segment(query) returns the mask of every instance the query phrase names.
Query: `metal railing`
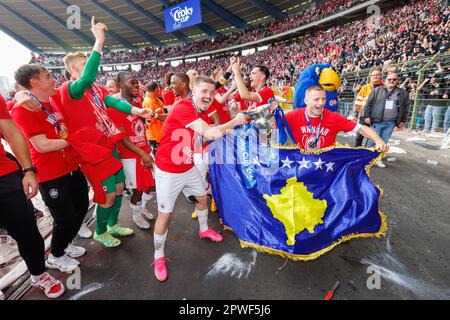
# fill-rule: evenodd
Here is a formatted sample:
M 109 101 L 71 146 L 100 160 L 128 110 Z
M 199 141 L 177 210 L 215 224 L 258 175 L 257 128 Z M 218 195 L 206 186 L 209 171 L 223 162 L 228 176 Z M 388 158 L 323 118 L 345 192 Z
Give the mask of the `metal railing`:
M 450 91 L 450 53 L 443 53 L 432 56 L 395 64 L 391 64 L 383 66 L 383 72 L 384 76 L 390 70 L 394 70 L 400 77 L 399 85 L 403 85 L 410 95 L 411 100 L 408 117 L 407 126 L 412 129 L 431 131 L 445 131 L 449 129 L 450 115 L 450 101 L 449 97 Z M 346 116 L 353 112 L 355 99 L 361 85 L 369 82 L 369 74 L 371 69 L 358 70 L 360 71 L 349 72 L 341 74 L 341 78 L 342 86 L 339 93 L 340 105 L 339 112 Z M 417 90 L 424 81 L 428 81 L 418 90 Z

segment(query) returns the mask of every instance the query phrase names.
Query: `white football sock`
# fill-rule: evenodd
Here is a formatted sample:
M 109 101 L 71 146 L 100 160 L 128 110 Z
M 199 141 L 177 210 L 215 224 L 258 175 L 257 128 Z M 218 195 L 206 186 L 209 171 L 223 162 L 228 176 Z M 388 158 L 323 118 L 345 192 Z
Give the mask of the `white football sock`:
M 200 230 L 201 232 L 205 232 L 208 228 L 208 222 L 207 224 L 208 216 L 208 209 L 204 210 L 200 211 L 202 210 L 195 209 L 196 213 L 197 213 Z
M 157 192 L 150 192 L 149 194 L 143 193 L 142 195 L 142 199 L 141 204 L 142 208 L 146 208 L 147 203 L 153 198 L 156 193 Z
M 167 237 L 168 230 L 164 233 L 166 234 L 160 235 L 154 232 L 154 243 L 155 249 L 154 258 L 155 260 L 159 258 L 164 257 L 164 248 Z
M 132 204 L 130 201 L 130 208 L 132 209 L 133 213 L 134 216 L 138 216 L 141 215 L 141 211 L 142 209 L 140 205 L 138 204 Z

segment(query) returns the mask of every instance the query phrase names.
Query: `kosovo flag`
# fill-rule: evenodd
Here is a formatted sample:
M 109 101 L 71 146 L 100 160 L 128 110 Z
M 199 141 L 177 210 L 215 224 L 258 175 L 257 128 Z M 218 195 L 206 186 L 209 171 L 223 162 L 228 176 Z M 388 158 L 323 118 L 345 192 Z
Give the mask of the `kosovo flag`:
M 370 169 L 381 156 L 379 152 L 368 148 L 356 148 L 341 146 L 308 152 L 297 147 L 271 147 L 266 144 L 261 144 L 257 135 L 252 137 L 245 129 L 240 129 L 210 144 L 210 175 L 213 194 L 221 221 L 226 228 L 232 229 L 239 239 L 242 247 L 252 247 L 258 250 L 283 256 L 295 260 L 312 260 L 331 250 L 340 243 L 359 237 L 379 237 L 387 232 L 386 217 L 379 211 L 378 204 L 381 190 L 370 181 Z

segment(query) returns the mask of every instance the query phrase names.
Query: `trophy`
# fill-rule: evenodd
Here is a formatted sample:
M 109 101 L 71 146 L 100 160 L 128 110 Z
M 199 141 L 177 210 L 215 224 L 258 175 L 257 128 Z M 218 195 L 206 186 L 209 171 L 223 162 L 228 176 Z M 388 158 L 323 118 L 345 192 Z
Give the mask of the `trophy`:
M 251 118 L 251 122 L 258 131 L 260 138 L 263 134 L 261 141 L 264 141 L 269 146 L 274 143 L 284 145 L 296 145 L 297 143 L 289 126 L 283 111 L 281 107 L 277 105 L 277 102 L 273 99 L 269 99 L 269 103 L 247 111 L 244 113 Z
M 270 103 L 268 104 L 262 105 L 246 112 L 246 113 L 252 120 L 252 122 L 255 126 L 256 127 L 261 130 L 268 130 L 275 129 L 276 127 L 276 122 L 272 112 L 270 109 L 271 105 Z

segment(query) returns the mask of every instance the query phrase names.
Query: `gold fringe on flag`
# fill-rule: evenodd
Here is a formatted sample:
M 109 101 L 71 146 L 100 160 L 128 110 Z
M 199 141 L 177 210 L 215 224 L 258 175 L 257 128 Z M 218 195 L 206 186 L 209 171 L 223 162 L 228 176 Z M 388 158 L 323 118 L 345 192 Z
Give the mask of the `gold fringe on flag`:
M 293 254 L 245 241 L 239 239 L 241 248 L 253 248 L 261 252 L 277 255 L 295 261 L 308 261 L 316 259 L 326 253 L 330 251 L 337 246 L 352 239 L 359 238 L 367 238 L 372 237 L 381 238 L 381 236 L 385 236 L 388 230 L 387 217 L 380 209 L 379 212 L 381 223 L 379 231 L 374 233 L 356 233 L 344 236 L 327 247 L 319 251 L 307 255 Z M 303 153 L 303 154 L 312 155 L 320 154 L 333 149 L 337 148 L 360 149 L 364 149 L 372 151 L 377 151 L 373 148 L 359 147 L 358 148 L 347 145 L 336 144 L 336 145 L 330 147 L 317 150 L 306 150 L 302 149 L 297 146 L 289 146 L 277 145 L 274 147 L 281 149 L 297 149 Z M 380 153 L 378 157 L 374 159 L 367 165 L 365 167 L 366 174 L 370 177 L 372 167 L 382 158 L 383 153 Z M 223 220 L 219 219 L 224 229 L 229 230 L 234 232 L 232 228 L 223 224 Z M 380 192 L 379 200 L 383 195 L 385 191 L 378 185 L 376 185 Z

